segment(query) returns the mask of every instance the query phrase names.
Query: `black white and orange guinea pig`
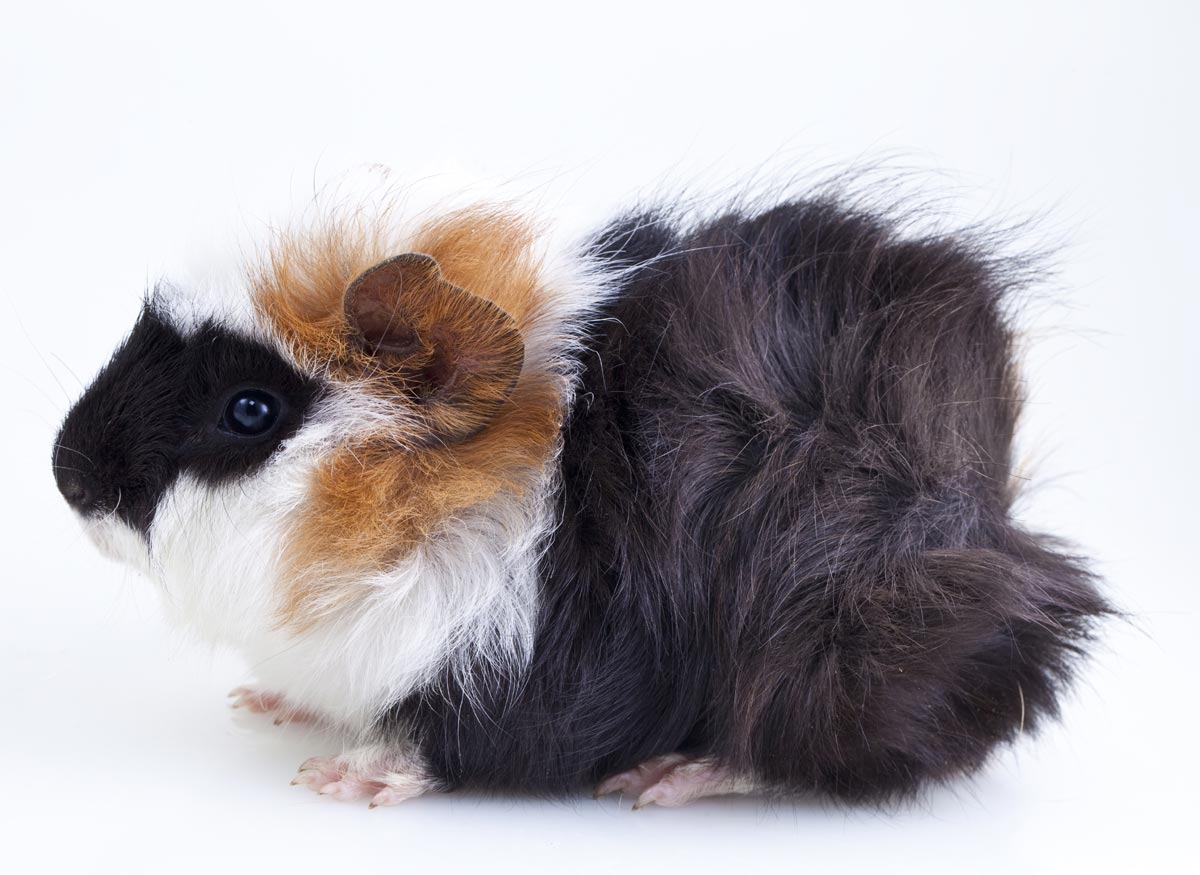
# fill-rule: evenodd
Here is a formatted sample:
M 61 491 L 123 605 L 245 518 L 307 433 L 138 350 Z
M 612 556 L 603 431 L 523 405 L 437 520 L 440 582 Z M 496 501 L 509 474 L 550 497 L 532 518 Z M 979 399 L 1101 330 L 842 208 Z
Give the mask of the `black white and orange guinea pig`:
M 972 233 L 912 232 L 901 218 L 831 194 L 701 215 L 666 207 L 628 213 L 575 247 L 552 246 L 546 226 L 506 207 L 476 206 L 409 223 L 349 209 L 279 235 L 247 269 L 238 296 L 206 298 L 161 285 L 148 299 L 134 328 L 65 419 L 54 450 L 56 484 L 104 553 L 135 565 L 163 588 L 169 612 L 207 639 L 240 650 L 254 667 L 258 685 L 235 690 L 235 704 L 336 729 L 345 748 L 304 762 L 295 782 L 341 800 L 367 796 L 375 806 L 458 788 L 509 793 L 623 792 L 641 805 L 673 806 L 714 794 L 811 794 L 851 802 L 890 801 L 979 768 L 996 748 L 1051 716 L 1107 605 L 1084 561 L 1014 519 L 1013 439 L 1022 390 L 1015 367 L 1012 304 L 1030 271 Z

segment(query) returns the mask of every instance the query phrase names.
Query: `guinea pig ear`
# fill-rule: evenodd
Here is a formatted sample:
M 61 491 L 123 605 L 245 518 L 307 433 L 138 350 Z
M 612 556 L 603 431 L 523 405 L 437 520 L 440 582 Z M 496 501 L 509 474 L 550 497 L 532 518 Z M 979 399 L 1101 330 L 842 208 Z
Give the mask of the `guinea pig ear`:
M 524 361 L 524 341 L 514 319 L 498 306 L 446 280 L 435 258 L 410 252 L 379 263 L 352 280 L 345 293 L 344 308 L 353 337 L 363 350 L 379 361 L 381 372 L 399 378 L 403 391 L 413 396 L 423 411 L 435 439 L 445 442 L 461 441 L 480 431 L 498 412 L 516 386 Z

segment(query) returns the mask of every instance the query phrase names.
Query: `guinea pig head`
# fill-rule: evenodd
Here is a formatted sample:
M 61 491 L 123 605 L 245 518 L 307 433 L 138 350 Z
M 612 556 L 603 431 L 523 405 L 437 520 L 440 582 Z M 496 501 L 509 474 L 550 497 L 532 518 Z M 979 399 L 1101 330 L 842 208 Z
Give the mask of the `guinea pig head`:
M 570 379 L 565 311 L 550 294 L 528 225 L 505 214 L 475 210 L 442 218 L 397 241 L 349 223 L 282 239 L 249 272 L 238 304 L 216 303 L 163 288 L 147 302 L 133 330 L 68 415 L 54 445 L 54 473 L 59 489 L 104 552 L 137 565 L 166 589 L 168 606 L 211 638 L 245 644 L 263 635 L 303 636 L 328 623 L 378 622 L 382 634 L 406 636 L 420 652 L 391 649 L 412 671 L 427 670 L 458 641 L 488 637 L 470 632 L 473 624 L 498 624 L 509 641 L 528 636 L 533 571 L 523 545 L 549 525 L 548 473 L 556 451 Z

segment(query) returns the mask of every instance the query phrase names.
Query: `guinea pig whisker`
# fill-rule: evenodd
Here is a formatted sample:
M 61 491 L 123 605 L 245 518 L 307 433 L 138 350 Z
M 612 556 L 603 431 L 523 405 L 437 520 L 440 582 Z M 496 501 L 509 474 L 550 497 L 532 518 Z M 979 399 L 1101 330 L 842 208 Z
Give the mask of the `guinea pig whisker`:
M 89 456 L 82 452 L 59 441 L 54 444 L 55 448 L 59 451 L 64 450 L 79 456 L 95 467 L 95 463 Z
M 112 509 L 103 516 L 100 521 L 102 523 L 106 523 L 112 519 L 118 512 L 121 502 L 123 493 L 118 486 L 117 495 L 117 499 Z
M 29 408 L 23 408 L 18 412 L 28 414 L 35 417 L 43 423 L 46 427 L 52 431 L 58 430 L 58 424 L 54 423 L 47 419 L 43 413 Z
M 56 411 L 60 411 L 60 403 L 55 399 L 46 391 L 45 387 L 19 371 L 12 369 L 20 378 L 24 380 L 36 389 Z
M 52 466 L 53 470 L 58 471 L 68 471 L 82 474 L 89 473 L 81 469 L 65 465 L 61 465 L 56 462 Z
M 66 398 L 69 405 L 72 400 L 72 397 L 59 378 L 57 374 L 32 338 L 19 316 L 16 319 L 17 324 L 28 343 L 47 370 Z
M 79 385 L 81 390 L 86 390 L 86 386 L 83 382 L 68 364 L 58 354 L 51 352 L 50 354 L 71 376 Z

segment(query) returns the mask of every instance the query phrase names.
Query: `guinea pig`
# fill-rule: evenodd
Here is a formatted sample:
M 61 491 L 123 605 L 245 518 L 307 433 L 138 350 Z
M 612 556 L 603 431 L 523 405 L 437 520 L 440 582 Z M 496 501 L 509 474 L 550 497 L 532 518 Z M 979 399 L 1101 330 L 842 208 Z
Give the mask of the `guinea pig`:
M 977 234 L 910 231 L 896 216 L 829 195 L 696 216 L 666 207 L 629 212 L 576 246 L 558 246 L 544 225 L 506 206 L 475 206 L 408 223 L 351 212 L 281 233 L 245 271 L 235 295 L 206 296 L 159 284 L 130 333 L 67 416 L 54 446 L 56 484 L 102 552 L 135 566 L 161 586 L 169 614 L 207 639 L 243 652 L 257 681 L 232 693 L 235 705 L 336 729 L 345 748 L 304 762 L 294 782 L 340 800 L 367 796 L 375 807 L 442 790 L 566 795 L 585 787 L 667 807 L 714 794 L 801 794 L 867 804 L 896 800 L 978 769 L 997 747 L 1057 714 L 1059 700 L 1108 606 L 1084 560 L 1014 520 L 1013 436 L 1021 405 L 1011 305 L 1027 274 Z

